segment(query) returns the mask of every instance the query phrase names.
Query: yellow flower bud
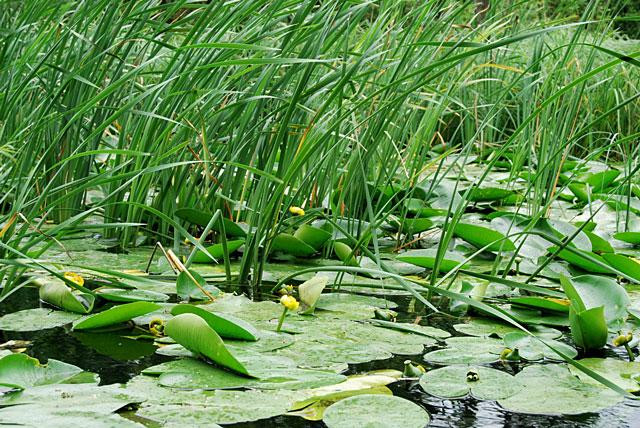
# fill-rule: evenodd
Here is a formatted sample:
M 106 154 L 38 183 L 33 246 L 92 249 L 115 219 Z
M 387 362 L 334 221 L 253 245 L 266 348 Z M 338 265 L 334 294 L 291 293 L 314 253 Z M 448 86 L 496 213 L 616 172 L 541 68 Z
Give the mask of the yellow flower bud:
M 65 272 L 63 276 L 64 276 L 64 278 L 80 286 L 84 286 L 84 281 L 83 277 L 76 273 L 72 272 Z
M 289 212 L 294 215 L 302 216 L 305 215 L 305 211 L 300 207 L 293 206 L 289 208 Z
M 293 311 L 297 310 L 299 306 L 299 302 L 292 296 L 286 295 L 281 297 L 280 302 L 283 306 L 289 310 Z
M 164 323 L 162 319 L 158 318 L 155 318 L 149 322 L 149 330 L 151 334 L 158 337 L 163 336 L 164 328 Z

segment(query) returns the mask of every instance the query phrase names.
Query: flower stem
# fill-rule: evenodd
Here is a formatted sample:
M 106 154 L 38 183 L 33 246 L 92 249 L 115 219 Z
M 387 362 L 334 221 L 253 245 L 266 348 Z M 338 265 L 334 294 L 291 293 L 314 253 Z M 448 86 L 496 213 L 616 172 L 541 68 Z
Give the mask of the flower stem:
M 280 332 L 283 323 L 287 312 L 288 312 L 288 309 L 285 307 L 283 307 L 283 311 L 279 319 L 277 327 L 276 332 Z

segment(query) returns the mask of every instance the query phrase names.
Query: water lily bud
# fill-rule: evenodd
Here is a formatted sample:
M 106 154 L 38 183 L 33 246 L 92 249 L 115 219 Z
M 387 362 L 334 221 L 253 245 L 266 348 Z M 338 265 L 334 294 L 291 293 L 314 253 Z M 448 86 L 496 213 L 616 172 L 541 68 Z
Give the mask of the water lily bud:
M 392 310 L 379 308 L 375 308 L 374 311 L 374 317 L 377 319 L 387 321 L 395 321 L 397 317 L 398 313 Z
M 506 348 L 501 352 L 500 357 L 501 360 L 510 361 L 519 361 L 520 359 L 518 348 L 513 350 L 509 348 Z
M 466 378 L 467 382 L 476 382 L 479 380 L 479 376 L 477 372 L 472 370 L 471 370 L 467 372 Z
M 633 339 L 633 335 L 630 331 L 627 335 L 622 334 L 613 339 L 612 344 L 617 347 L 625 345 L 629 343 Z
M 163 336 L 164 332 L 164 323 L 162 319 L 158 318 L 153 318 L 149 323 L 149 331 L 155 336 Z
M 413 378 L 423 376 L 421 375 L 425 373 L 425 370 L 423 366 L 419 365 L 414 365 L 411 360 L 405 360 L 404 362 L 404 366 L 403 377 L 409 378 Z
M 297 310 L 299 306 L 299 302 L 295 299 L 295 297 L 287 295 L 285 295 L 281 297 L 280 302 L 283 306 L 289 310 L 293 311 Z
M 290 285 L 282 285 L 277 291 L 278 294 L 282 296 L 289 294 L 293 291 L 293 287 Z
M 72 272 L 65 272 L 63 276 L 64 276 L 64 278 L 80 286 L 84 286 L 84 281 L 83 277 L 76 273 Z
M 289 212 L 294 215 L 302 216 L 305 215 L 305 211 L 300 207 L 293 206 L 289 208 Z

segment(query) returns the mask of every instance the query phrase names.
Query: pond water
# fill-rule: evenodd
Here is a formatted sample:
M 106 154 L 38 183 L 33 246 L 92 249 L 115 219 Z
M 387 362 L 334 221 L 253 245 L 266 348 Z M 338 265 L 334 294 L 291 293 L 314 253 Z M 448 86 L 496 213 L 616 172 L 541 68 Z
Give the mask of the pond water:
M 10 332 L 0 332 L 0 343 L 12 340 L 26 340 L 32 342 L 25 352 L 43 362 L 50 358 L 76 365 L 87 371 L 98 373 L 102 384 L 125 383 L 144 369 L 172 359 L 155 353 L 155 346 L 147 341 L 122 337 L 123 331 L 100 334 L 101 335 L 72 332 L 67 328 L 55 328 L 46 330 L 26 333 Z M 389 386 L 394 395 L 408 399 L 420 405 L 430 413 L 431 417 L 430 427 L 509 427 L 513 426 L 570 428 L 577 427 L 605 427 L 612 428 L 637 426 L 640 422 L 640 403 L 629 399 L 617 406 L 600 412 L 573 416 L 546 416 L 521 414 L 506 411 L 494 402 L 470 398 L 451 400 L 438 398 L 423 392 L 416 381 L 399 381 Z M 326 426 L 321 422 L 313 422 L 297 417 L 279 416 L 254 422 L 226 425 L 235 428 L 281 427 L 306 428 Z M 36 289 L 25 288 L 16 293 L 0 305 L 0 316 L 10 312 L 41 306 Z M 407 359 L 422 363 L 420 355 L 397 357 L 349 366 L 348 375 L 379 369 L 403 369 L 403 362 Z M 407 297 L 390 297 L 399 304 L 399 318 L 405 321 L 414 320 L 416 315 L 407 311 Z M 452 327 L 452 323 L 446 318 L 430 319 L 430 325 L 448 331 L 454 335 L 460 335 Z M 498 363 L 493 366 L 515 374 L 525 365 L 512 363 Z M 403 426 L 400 420 L 397 426 Z

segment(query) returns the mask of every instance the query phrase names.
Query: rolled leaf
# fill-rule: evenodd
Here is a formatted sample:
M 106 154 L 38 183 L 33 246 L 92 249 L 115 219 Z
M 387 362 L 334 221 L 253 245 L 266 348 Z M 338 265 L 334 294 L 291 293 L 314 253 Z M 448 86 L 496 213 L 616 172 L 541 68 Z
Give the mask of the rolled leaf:
M 188 304 L 178 304 L 171 311 L 172 315 L 178 315 L 186 313 L 191 313 L 199 316 L 205 320 L 209 326 L 215 330 L 219 335 L 226 338 L 253 341 L 258 341 L 259 335 L 257 329 L 247 322 L 227 314 L 216 314 L 196 306 Z
M 50 280 L 39 288 L 39 296 L 41 300 L 62 309 L 75 313 L 86 314 L 90 312 L 93 308 L 95 300 L 95 296 L 84 293 L 73 293 L 70 288 L 60 281 Z
M 225 346 L 219 335 L 209 325 L 202 317 L 192 313 L 184 313 L 174 317 L 165 324 L 165 333 L 187 349 L 197 354 L 205 357 L 215 363 L 247 376 L 251 376 L 245 366 L 232 355 Z

